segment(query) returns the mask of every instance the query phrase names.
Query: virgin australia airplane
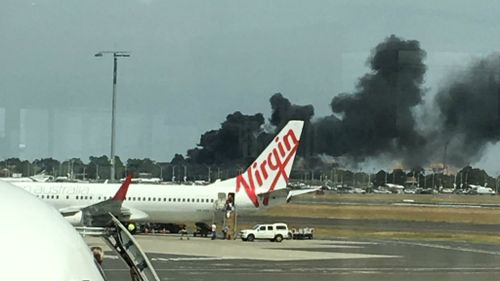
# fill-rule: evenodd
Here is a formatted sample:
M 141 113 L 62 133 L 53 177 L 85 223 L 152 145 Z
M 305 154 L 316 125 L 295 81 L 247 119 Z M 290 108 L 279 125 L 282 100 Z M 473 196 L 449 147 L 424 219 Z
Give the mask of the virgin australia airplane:
M 312 191 L 310 190 L 290 190 L 286 189 L 293 163 L 297 150 L 303 126 L 303 121 L 289 121 L 273 140 L 249 167 L 241 174 L 234 178 L 215 182 L 206 186 L 168 185 L 132 184 L 127 195 L 127 189 L 130 182 L 129 177 L 116 193 L 119 186 L 114 184 L 58 183 L 12 182 L 51 204 L 73 224 L 90 226 L 102 223 L 99 219 L 104 214 L 111 212 L 122 221 L 147 222 L 170 222 L 203 221 L 211 220 L 215 211 L 224 208 L 227 198 L 231 197 L 234 205 L 239 214 L 257 211 L 274 205 L 287 203 L 294 196 Z

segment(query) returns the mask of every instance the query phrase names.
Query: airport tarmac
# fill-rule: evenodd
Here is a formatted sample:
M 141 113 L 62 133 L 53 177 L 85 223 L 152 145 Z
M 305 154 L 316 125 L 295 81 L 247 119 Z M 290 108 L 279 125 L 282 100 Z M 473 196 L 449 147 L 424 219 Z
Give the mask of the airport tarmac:
M 246 242 L 239 240 L 212 240 L 204 238 L 193 238 L 181 240 L 176 236 L 136 236 L 138 241 L 150 258 L 161 280 L 217 280 L 240 281 L 271 280 L 275 281 L 314 280 L 451 280 L 497 280 L 500 272 L 500 246 L 459 243 L 429 242 L 385 240 L 357 240 L 345 239 L 323 240 L 286 240 L 281 243 L 275 243 L 266 241 Z M 116 255 L 108 251 L 103 265 L 109 280 L 130 280 L 128 271 Z M 91 237 L 87 242 L 94 245 L 102 242 Z

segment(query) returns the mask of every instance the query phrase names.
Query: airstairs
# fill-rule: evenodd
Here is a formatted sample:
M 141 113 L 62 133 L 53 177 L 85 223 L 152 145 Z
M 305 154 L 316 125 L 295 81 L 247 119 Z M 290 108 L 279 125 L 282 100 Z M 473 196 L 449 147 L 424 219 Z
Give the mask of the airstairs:
M 228 231 L 227 236 L 228 239 L 236 239 L 237 229 L 237 212 L 233 202 L 229 208 L 228 205 L 227 198 L 225 193 L 218 193 L 218 199 L 215 203 L 215 206 L 213 216 L 213 222 L 216 223 L 219 231 L 223 231 L 225 225 Z M 233 194 L 229 194 L 234 197 L 234 192 Z
M 110 247 L 114 249 L 116 252 L 130 269 L 131 280 L 136 281 L 161 281 L 147 257 L 135 239 L 120 221 L 110 213 L 112 220 L 112 227 L 78 227 L 77 230 L 84 236 L 95 236 L 102 237 Z

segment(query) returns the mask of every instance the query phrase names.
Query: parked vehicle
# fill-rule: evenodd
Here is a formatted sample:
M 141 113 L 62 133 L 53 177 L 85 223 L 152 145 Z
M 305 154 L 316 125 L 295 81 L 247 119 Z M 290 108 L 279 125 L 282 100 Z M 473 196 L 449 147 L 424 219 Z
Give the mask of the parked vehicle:
M 299 228 L 298 230 L 294 228 L 292 230 L 292 239 L 298 239 L 296 240 L 307 239 L 313 239 L 314 228 L 304 227 L 306 228 Z
M 198 236 L 203 237 L 208 237 L 209 234 L 211 234 L 211 227 L 207 224 L 203 222 L 199 222 L 195 223 L 196 227 L 196 231 L 193 234 L 194 237 Z
M 273 224 L 260 224 L 256 225 L 251 229 L 245 229 L 240 232 L 240 236 L 243 241 L 253 241 L 256 239 L 270 240 L 271 241 L 280 242 L 284 239 L 289 237 L 288 226 L 284 223 L 275 223 Z

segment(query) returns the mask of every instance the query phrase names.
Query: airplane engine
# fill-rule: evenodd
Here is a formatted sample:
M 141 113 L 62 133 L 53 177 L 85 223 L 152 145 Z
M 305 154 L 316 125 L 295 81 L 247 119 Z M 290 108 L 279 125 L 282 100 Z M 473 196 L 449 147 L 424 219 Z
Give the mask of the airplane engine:
M 74 226 L 82 226 L 83 224 L 83 218 L 82 211 L 79 211 L 74 214 L 70 216 L 66 216 L 64 217 L 68 222 Z

